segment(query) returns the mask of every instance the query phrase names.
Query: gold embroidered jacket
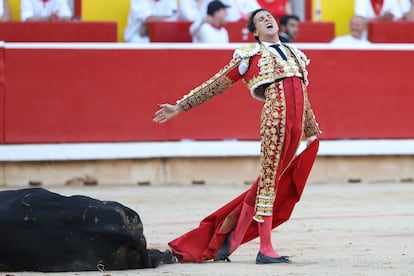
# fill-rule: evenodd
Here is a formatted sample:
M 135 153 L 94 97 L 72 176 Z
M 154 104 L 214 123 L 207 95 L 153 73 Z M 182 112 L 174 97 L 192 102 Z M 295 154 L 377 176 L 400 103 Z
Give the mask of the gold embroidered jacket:
M 306 138 L 320 133 L 314 115 L 307 98 L 306 87 L 308 84 L 306 65 L 308 65 L 309 61 L 305 54 L 294 47 L 285 45 L 288 48 L 290 57 L 287 61 L 279 58 L 274 63 L 274 57 L 268 49 L 261 43 L 256 43 L 235 50 L 233 57 L 230 62 L 212 77 L 191 91 L 176 102 L 185 112 L 205 102 L 213 97 L 221 94 L 234 83 L 241 79 L 250 91 L 251 95 L 256 99 L 263 101 L 265 100 L 264 93 L 265 88 L 270 84 L 288 77 L 298 77 L 302 79 L 305 101 L 304 113 L 305 112 L 304 131 Z M 248 69 L 241 75 L 242 68 Z

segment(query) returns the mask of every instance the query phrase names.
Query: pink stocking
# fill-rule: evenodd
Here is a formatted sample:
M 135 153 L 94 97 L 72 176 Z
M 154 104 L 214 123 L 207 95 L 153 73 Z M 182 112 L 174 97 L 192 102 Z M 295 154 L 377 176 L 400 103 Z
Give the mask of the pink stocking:
M 258 228 L 260 240 L 260 252 L 266 256 L 274 258 L 277 258 L 281 256 L 274 250 L 271 240 L 272 220 L 272 216 L 263 216 L 264 222 L 260 223 L 258 223 Z

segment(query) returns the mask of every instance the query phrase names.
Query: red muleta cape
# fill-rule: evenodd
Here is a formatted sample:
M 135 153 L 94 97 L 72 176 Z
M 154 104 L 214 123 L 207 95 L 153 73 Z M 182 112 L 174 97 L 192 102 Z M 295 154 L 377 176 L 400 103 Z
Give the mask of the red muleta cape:
M 202 220 L 198 228 L 196 228 L 169 242 L 169 246 L 177 257 L 179 262 L 196 262 L 200 263 L 214 258 L 225 239 L 227 234 L 235 227 L 239 216 L 244 199 L 248 190 Z M 272 227 L 274 228 L 283 223 L 289 219 L 296 203 L 299 201 L 312 167 L 319 147 L 319 140 L 317 139 L 310 144 L 305 150 L 294 159 L 280 179 L 273 209 L 274 210 Z M 258 237 L 257 222 L 253 220 L 247 231 L 242 241 L 242 244 Z

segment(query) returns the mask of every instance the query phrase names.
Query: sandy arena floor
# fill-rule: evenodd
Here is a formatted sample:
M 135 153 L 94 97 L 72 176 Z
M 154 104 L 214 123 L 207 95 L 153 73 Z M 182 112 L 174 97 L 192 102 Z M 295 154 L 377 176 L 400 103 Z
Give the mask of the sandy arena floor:
M 258 250 L 258 238 L 242 246 L 231 256 L 232 263 L 174 264 L 161 266 L 155 269 L 120 271 L 68 273 L 51 273 L 46 275 L 331 275 L 414 275 L 414 183 L 374 183 L 332 184 L 310 184 L 306 187 L 301 200 L 297 205 L 291 220 L 273 231 L 273 242 L 281 254 L 289 255 L 294 262 L 290 264 L 256 265 L 254 261 Z M 188 186 L 90 186 L 54 187 L 49 189 L 66 195 L 81 194 L 105 200 L 115 200 L 127 205 L 139 213 L 144 224 L 144 231 L 149 247 L 167 249 L 167 242 L 198 225 L 199 220 L 249 187 L 245 185 L 217 185 L 207 184 Z M 11 275 L 44 275 L 41 273 L 7 273 Z

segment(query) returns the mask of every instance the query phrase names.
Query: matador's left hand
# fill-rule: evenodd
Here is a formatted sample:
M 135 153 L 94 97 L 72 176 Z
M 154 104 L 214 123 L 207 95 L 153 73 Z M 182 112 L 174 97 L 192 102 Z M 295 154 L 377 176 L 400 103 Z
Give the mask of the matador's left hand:
M 156 111 L 153 121 L 157 123 L 164 123 L 175 117 L 180 113 L 183 111 L 179 105 L 164 104 L 160 104 L 159 107 L 161 108 L 157 111 Z

